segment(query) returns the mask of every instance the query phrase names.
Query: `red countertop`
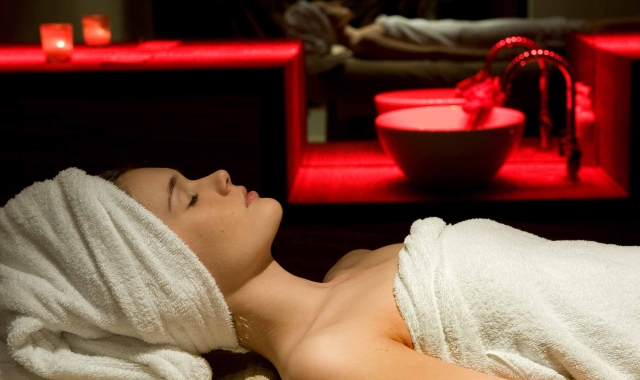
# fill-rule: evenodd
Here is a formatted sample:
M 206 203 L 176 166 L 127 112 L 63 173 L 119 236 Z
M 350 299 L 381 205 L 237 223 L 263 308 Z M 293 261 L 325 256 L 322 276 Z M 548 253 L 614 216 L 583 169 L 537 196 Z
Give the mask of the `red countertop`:
M 605 51 L 627 57 L 631 59 L 640 59 L 640 32 L 626 32 L 624 33 L 612 33 L 592 35 L 586 34 L 581 34 L 577 36 L 578 39 L 583 41 L 598 50 Z
M 150 41 L 141 43 L 117 44 L 97 48 L 80 45 L 74 46 L 71 61 L 67 63 L 47 63 L 42 49 L 38 44 L 26 45 L 0 46 L 0 72 L 85 71 L 145 70 L 166 69 L 260 67 L 282 66 L 291 60 L 300 53 L 301 47 L 298 41 L 220 41 L 198 42 L 164 41 Z

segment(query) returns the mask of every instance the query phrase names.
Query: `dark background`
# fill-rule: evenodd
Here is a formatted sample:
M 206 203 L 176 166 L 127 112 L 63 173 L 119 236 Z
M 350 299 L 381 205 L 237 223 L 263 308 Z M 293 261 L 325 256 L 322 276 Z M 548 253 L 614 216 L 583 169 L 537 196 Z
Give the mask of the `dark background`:
M 534 201 L 522 215 L 498 217 L 488 206 L 473 207 L 468 211 L 454 204 L 420 207 L 419 211 L 409 212 L 402 205 L 392 206 L 374 212 L 365 205 L 346 209 L 318 206 L 326 211 L 315 220 L 310 220 L 294 210 L 285 215 L 280 231 L 274 242 L 273 255 L 285 268 L 298 275 L 319 281 L 334 262 L 350 250 L 360 248 L 374 249 L 403 241 L 413 220 L 418 217 L 439 216 L 449 223 L 454 223 L 470 217 L 489 217 L 550 239 L 568 239 L 593 240 L 606 243 L 640 245 L 640 224 L 634 215 L 610 213 L 605 216 L 591 204 L 577 202 L 570 213 L 555 213 L 553 205 L 546 207 L 543 213 Z M 291 1 L 242 0 L 231 2 L 219 0 L 195 7 L 175 7 L 173 2 L 155 0 L 153 4 L 154 29 L 156 36 L 163 38 L 260 38 L 284 35 L 279 15 Z M 355 16 L 351 23 L 355 26 L 368 25 L 381 13 L 403 15 L 407 17 L 477 19 L 496 17 L 527 17 L 527 0 L 485 0 L 474 1 L 452 0 L 427 1 L 421 0 L 343 0 L 344 4 L 353 10 Z M 214 23 L 205 22 L 210 17 L 216 18 Z
M 324 211 L 316 218 L 305 217 L 303 210 L 286 209 L 282 225 L 273 245 L 273 256 L 292 273 L 314 280 L 320 280 L 335 261 L 350 250 L 360 248 L 374 249 L 390 244 L 402 242 L 413 220 L 436 215 L 451 223 L 474 217 L 488 217 L 549 239 L 585 239 L 606 243 L 640 245 L 640 223 L 633 211 L 622 214 L 595 212 L 594 206 L 587 203 L 574 203 L 571 212 L 554 212 L 553 204 L 542 210 L 534 202 L 520 215 L 496 215 L 489 205 L 460 205 L 451 203 L 444 205 L 428 205 L 410 210 L 404 205 L 374 209 L 365 205 L 348 208 L 323 207 Z M 189 176 L 198 176 L 227 164 L 227 160 L 269 160 L 284 152 L 276 142 L 258 136 L 258 143 L 265 151 L 245 141 L 243 149 L 254 153 L 241 156 L 231 143 L 213 150 L 215 142 L 206 140 L 198 126 L 205 128 L 206 111 L 199 115 L 184 115 L 178 104 L 190 101 L 187 93 L 208 92 L 211 98 L 233 111 L 233 103 L 256 104 L 256 114 L 242 116 L 260 121 L 269 113 L 269 99 L 283 98 L 261 90 L 227 96 L 234 86 L 226 85 L 224 76 L 209 79 L 210 87 L 198 77 L 185 84 L 176 83 L 162 88 L 155 88 L 155 103 L 140 102 L 140 98 L 148 96 L 138 87 L 132 85 L 127 93 L 118 90 L 115 82 L 104 81 L 103 99 L 77 97 L 77 89 L 87 82 L 74 81 L 75 88 L 68 88 L 60 94 L 60 102 L 66 104 L 85 105 L 84 111 L 75 115 L 79 118 L 99 115 L 103 126 L 117 126 L 110 133 L 119 133 L 124 162 L 150 157 L 143 150 L 153 157 L 152 164 L 177 166 Z M 135 1 L 128 1 L 127 16 L 132 21 L 128 39 L 200 39 L 267 38 L 284 37 L 281 14 L 292 1 L 244 0 L 177 1 L 155 0 L 151 2 L 152 33 L 137 21 L 146 10 L 134 5 Z M 7 127 L 1 136 L 3 166 L 21 180 L 8 184 L 14 192 L 32 182 L 33 178 L 20 177 L 21 165 L 55 155 L 64 162 L 73 163 L 75 152 L 90 152 L 97 159 L 99 152 L 88 150 L 97 145 L 105 130 L 87 131 L 73 127 L 73 120 L 60 120 L 49 114 L 36 97 L 20 90 L 5 79 L 0 97 L 0 108 L 11 111 L 3 115 L 5 125 L 29 124 L 29 142 L 21 135 Z M 526 17 L 527 1 L 492 0 L 488 1 L 434 0 L 344 0 L 354 12 L 353 26 L 362 26 L 371 22 L 379 13 L 400 14 L 409 17 L 474 19 L 510 16 Z M 108 107 L 111 102 L 137 104 L 138 111 L 131 113 L 140 120 L 110 120 Z M 51 146 L 47 136 L 64 122 L 69 133 L 76 133 L 77 144 L 69 146 Z M 245 173 L 241 170 L 231 173 L 234 182 L 261 190 L 260 173 L 252 173 L 254 165 L 247 163 Z M 277 74 L 255 72 L 246 83 L 280 86 L 281 78 Z M 165 146 L 156 141 L 173 135 L 190 141 L 178 155 L 179 159 L 167 160 L 169 154 L 175 154 L 168 139 Z M 131 125 L 146 125 L 145 133 L 154 133 L 155 144 L 132 147 L 127 141 L 144 141 L 144 132 L 130 132 Z M 0 31 L 0 41 L 4 43 L 26 42 Z M 57 168 L 43 166 L 39 174 L 43 179 L 54 175 Z M 96 174 L 104 168 L 97 164 L 93 169 Z M 174 104 L 173 108 L 162 107 L 169 103 Z M 8 91 L 11 86 L 18 93 Z M 211 145 L 205 149 L 203 141 Z M 187 153 L 197 152 L 196 157 Z
M 259 38 L 285 36 L 281 16 L 287 6 L 296 1 L 288 0 L 236 0 L 232 1 L 214 0 L 204 2 L 184 1 L 177 5 L 176 1 L 164 0 L 153 0 L 152 5 L 155 37 L 160 38 L 198 39 L 215 38 Z M 351 9 L 354 15 L 351 25 L 358 27 L 372 23 L 378 14 L 397 14 L 412 18 L 421 17 L 430 19 L 441 18 L 452 18 L 474 20 L 496 17 L 527 17 L 527 0 L 521 0 L 382 0 L 344 0 L 343 4 Z

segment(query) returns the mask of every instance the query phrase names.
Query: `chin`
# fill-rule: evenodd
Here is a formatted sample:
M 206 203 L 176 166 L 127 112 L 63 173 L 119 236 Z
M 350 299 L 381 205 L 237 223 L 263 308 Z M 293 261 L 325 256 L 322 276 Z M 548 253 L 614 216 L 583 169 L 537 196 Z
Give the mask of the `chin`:
M 259 203 L 261 209 L 260 212 L 265 217 L 264 221 L 273 226 L 276 232 L 282 219 L 283 209 L 281 204 L 277 200 L 270 198 L 259 198 L 257 207 Z
M 259 198 L 256 203 L 252 203 L 250 207 L 256 207 L 252 212 L 252 217 L 251 240 L 256 242 L 255 250 L 264 253 L 269 253 L 269 255 L 264 257 L 267 262 L 271 251 L 271 246 L 277 234 L 283 213 L 283 209 L 281 205 L 277 200 L 270 198 Z
M 272 207 L 274 216 L 275 217 L 277 218 L 277 225 L 279 226 L 280 223 L 282 219 L 283 214 L 283 210 L 282 206 L 277 200 L 273 199 L 271 199 L 273 203 Z

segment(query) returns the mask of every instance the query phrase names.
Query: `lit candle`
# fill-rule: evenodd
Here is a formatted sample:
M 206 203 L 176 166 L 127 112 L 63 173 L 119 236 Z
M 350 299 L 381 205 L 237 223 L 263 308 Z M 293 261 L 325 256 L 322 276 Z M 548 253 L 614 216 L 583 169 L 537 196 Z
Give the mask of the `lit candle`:
M 48 23 L 40 25 L 41 44 L 46 56 L 48 62 L 66 62 L 70 60 L 72 49 L 73 51 L 73 29 L 71 24 L 61 23 Z
M 82 18 L 84 41 L 87 46 L 102 46 L 110 44 L 111 39 L 110 20 L 108 15 L 86 15 Z

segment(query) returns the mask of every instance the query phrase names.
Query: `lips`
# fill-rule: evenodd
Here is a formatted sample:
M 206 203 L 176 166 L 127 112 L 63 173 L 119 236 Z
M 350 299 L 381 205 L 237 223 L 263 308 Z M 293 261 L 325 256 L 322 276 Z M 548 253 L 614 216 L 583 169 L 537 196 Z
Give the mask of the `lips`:
M 244 199 L 245 199 L 246 207 L 248 207 L 255 199 L 259 197 L 257 192 L 253 191 L 249 192 L 247 192 L 247 190 L 244 186 L 240 186 Z
M 246 195 L 247 207 L 256 199 L 259 197 L 258 193 L 254 191 L 251 191 Z

